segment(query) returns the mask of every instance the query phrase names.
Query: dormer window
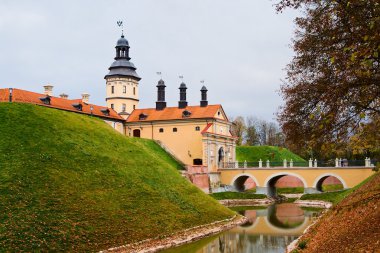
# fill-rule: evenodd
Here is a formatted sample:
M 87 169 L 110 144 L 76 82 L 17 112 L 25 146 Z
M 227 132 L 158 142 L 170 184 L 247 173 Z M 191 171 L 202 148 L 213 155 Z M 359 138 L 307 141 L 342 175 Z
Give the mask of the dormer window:
M 187 110 L 184 110 L 182 114 L 182 117 L 186 118 L 191 116 L 191 112 Z
M 38 98 L 46 105 L 50 105 L 51 99 L 51 97 L 49 96 L 47 96 L 45 97 Z
M 139 120 L 144 120 L 149 116 L 147 115 L 143 113 L 142 112 L 139 116 Z
M 82 104 L 80 103 L 76 103 L 74 104 L 71 105 L 77 110 L 80 111 L 82 111 Z
M 109 116 L 110 114 L 110 112 L 108 108 L 103 108 L 99 110 L 106 116 Z

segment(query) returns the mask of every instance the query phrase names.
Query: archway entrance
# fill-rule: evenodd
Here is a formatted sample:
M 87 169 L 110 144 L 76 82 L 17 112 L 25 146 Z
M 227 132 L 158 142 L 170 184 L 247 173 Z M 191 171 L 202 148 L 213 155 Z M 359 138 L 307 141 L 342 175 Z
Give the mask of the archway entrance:
M 319 180 L 316 185 L 316 189 L 321 192 L 327 192 L 343 190 L 344 189 L 343 182 L 341 182 L 341 180 L 334 176 L 329 175 L 321 178 Z
M 241 192 L 247 191 L 250 190 L 254 191 L 256 187 L 256 183 L 255 182 L 250 176 L 246 175 L 242 175 L 237 178 L 236 179 L 233 183 L 234 188 L 238 191 Z
M 266 184 L 269 198 L 270 197 L 275 197 L 279 194 L 296 193 L 303 193 L 306 186 L 305 181 L 295 175 L 283 174 L 281 175 L 276 175 L 269 179 Z
M 133 137 L 138 137 L 139 138 L 141 134 L 140 129 L 134 129 L 133 132 Z

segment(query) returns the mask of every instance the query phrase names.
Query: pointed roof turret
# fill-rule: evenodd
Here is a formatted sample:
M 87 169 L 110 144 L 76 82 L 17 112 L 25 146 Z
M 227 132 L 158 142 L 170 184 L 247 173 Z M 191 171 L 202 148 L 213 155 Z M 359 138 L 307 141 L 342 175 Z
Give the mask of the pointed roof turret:
M 115 49 L 116 47 L 116 53 L 115 60 L 109 68 L 109 73 L 105 76 L 105 80 L 107 77 L 116 76 L 121 76 L 132 77 L 138 80 L 142 80 L 136 72 L 136 68 L 133 63 L 128 60 L 132 59 L 129 56 L 129 45 L 128 40 L 124 37 L 123 33 L 120 38 L 118 40 Z

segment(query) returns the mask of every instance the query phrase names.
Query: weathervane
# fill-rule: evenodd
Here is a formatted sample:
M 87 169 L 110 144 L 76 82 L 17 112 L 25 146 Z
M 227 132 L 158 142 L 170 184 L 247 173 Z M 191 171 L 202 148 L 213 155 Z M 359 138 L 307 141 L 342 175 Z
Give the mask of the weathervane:
M 123 28 L 124 30 L 123 25 L 123 21 L 119 20 L 118 22 L 117 20 L 117 25 L 122 28 L 122 36 L 123 34 Z
M 203 85 L 205 81 L 203 80 L 200 81 Z
M 183 81 L 184 76 L 182 75 L 180 75 L 179 78 Z

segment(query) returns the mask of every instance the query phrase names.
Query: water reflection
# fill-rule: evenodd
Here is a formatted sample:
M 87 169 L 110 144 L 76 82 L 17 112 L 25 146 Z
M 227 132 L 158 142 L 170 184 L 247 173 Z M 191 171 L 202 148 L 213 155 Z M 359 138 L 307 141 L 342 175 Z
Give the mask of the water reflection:
M 271 253 L 284 252 L 287 245 L 298 237 L 311 222 L 313 217 L 321 211 L 313 209 L 314 210 L 303 209 L 292 203 L 285 203 L 269 206 L 271 207 L 258 209 L 254 207 L 239 207 L 234 210 L 248 218 L 247 223 L 239 227 L 234 228 L 215 237 L 207 238 L 203 240 L 164 252 L 175 252 L 179 253 L 183 252 L 208 253 L 232 253 L 267 252 Z

